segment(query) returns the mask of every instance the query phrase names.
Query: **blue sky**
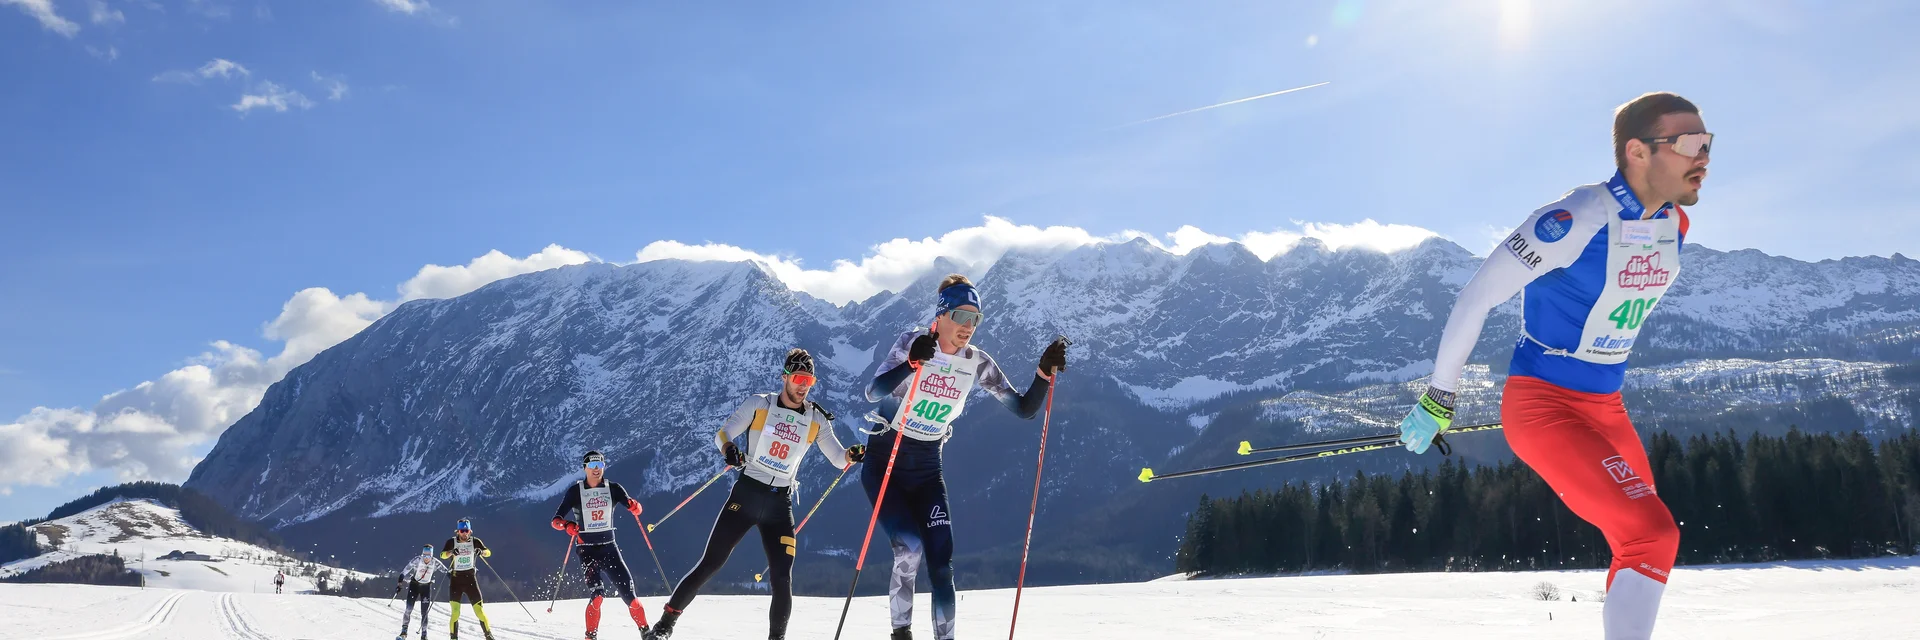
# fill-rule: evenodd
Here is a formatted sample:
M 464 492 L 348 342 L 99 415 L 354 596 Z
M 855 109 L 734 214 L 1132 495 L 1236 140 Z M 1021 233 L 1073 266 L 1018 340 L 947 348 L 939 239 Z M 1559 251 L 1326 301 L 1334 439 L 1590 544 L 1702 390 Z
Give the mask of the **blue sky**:
M 35 408 L 90 410 L 105 396 L 199 362 L 224 362 L 217 339 L 271 356 L 293 350 L 264 329 L 302 289 L 368 294 L 363 320 L 428 264 L 462 266 L 494 249 L 518 260 L 551 245 L 622 263 L 653 242 L 722 243 L 816 268 L 874 256 L 877 244 L 983 227 L 987 217 L 1108 237 L 1130 230 L 1166 235 L 1187 224 L 1221 236 L 1370 221 L 1429 229 L 1481 252 L 1536 205 L 1610 173 L 1609 110 L 1645 90 L 1674 90 L 1699 102 L 1717 139 L 1712 175 L 1692 218 L 1699 243 L 1814 259 L 1920 250 L 1920 86 L 1919 3 L 1774 1 L 1565 3 L 1561 2 L 1021 2 L 801 4 L 358 0 L 293 1 L 0 0 L 0 396 L 0 433 L 25 431 Z M 98 451 L 29 480 L 0 473 L 0 520 L 28 517 L 130 471 Z M 1324 87 L 1147 123 L 1129 122 L 1321 81 Z M 174 458 L 204 452 L 218 428 L 172 443 Z

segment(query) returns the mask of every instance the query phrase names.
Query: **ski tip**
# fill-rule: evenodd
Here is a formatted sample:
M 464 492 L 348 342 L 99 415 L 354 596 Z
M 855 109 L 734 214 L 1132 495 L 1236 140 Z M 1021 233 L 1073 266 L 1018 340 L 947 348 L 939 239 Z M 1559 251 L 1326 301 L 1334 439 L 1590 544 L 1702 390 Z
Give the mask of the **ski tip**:
M 1154 479 L 1153 469 L 1144 467 L 1138 477 L 1139 481 L 1146 484 Z
M 1243 456 L 1248 455 L 1252 452 L 1252 448 L 1250 442 L 1246 441 L 1240 441 L 1237 453 Z

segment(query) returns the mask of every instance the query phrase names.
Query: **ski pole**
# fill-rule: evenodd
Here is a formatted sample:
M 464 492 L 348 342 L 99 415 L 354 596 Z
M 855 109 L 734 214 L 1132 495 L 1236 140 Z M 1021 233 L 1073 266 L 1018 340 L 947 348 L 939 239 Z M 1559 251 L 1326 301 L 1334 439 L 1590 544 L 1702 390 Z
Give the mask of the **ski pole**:
M 482 563 L 486 565 L 489 570 L 509 593 L 528 615 L 532 619 L 536 622 L 538 621 L 525 606 L 507 583 L 497 572 L 491 565 L 485 556 L 480 556 Z
M 652 544 L 644 523 L 640 521 L 637 513 L 633 515 L 637 523 L 641 528 L 641 533 L 651 556 L 656 564 L 656 567 L 668 593 L 671 594 L 673 587 L 665 572 L 663 567 Z
M 557 601 L 558 594 L 564 579 L 564 571 L 570 562 L 572 550 L 577 542 L 577 536 L 570 536 L 570 542 L 563 558 L 563 564 L 556 576 L 553 591 L 553 598 L 550 603 L 547 613 L 551 614 Z
M 845 476 L 852 466 L 851 461 L 847 468 L 842 470 L 836 479 L 820 497 L 795 529 L 795 535 L 802 531 L 812 516 L 820 507 Z M 761 582 L 764 576 L 770 569 L 770 565 L 754 575 L 756 583 Z
M 1009 640 L 1013 639 L 1015 632 L 1029 555 L 1034 521 L 1041 490 L 1041 476 L 1043 472 L 1047 438 L 1050 423 L 1051 403 L 1062 372 L 1056 371 L 1051 384 L 1048 389 L 1038 457 L 1034 495 L 1031 505 L 1023 549 L 1021 565 L 1016 585 L 1016 596 L 1009 631 Z
M 1159 480 L 1216 473 L 1277 464 L 1288 463 L 1334 456 L 1371 451 L 1400 446 L 1397 436 L 1393 439 L 1332 450 L 1304 453 L 1277 458 L 1189 470 L 1163 475 L 1155 475 L 1151 468 L 1143 468 L 1138 478 L 1143 483 Z M 1450 431 L 1479 431 L 1503 428 L 1496 425 L 1478 425 Z M 1448 455 L 1449 448 L 1445 446 L 1441 436 L 1437 434 L 1434 441 L 1440 448 L 1442 455 Z
M 711 478 L 654 524 L 650 525 L 645 525 L 646 531 L 651 531 L 671 517 L 678 511 L 705 490 L 712 485 L 733 468 L 728 466 L 722 469 Z
M 898 455 L 904 434 L 904 425 L 895 428 L 896 434 L 884 473 L 882 482 L 874 501 L 874 507 L 857 562 L 853 577 L 834 636 L 834 640 L 839 640 L 844 627 L 844 623 L 860 578 L 871 539 Z M 919 363 L 915 362 L 911 365 L 914 369 L 912 382 L 897 415 L 900 416 L 911 410 L 913 399 L 919 385 L 923 369 Z
M 1279 446 L 1255 448 L 1248 441 L 1242 441 L 1237 451 L 1239 455 L 1248 455 L 1260 453 L 1275 453 L 1315 449 L 1327 449 L 1369 444 L 1381 441 L 1398 441 L 1398 434 L 1382 434 L 1376 435 Z M 1455 427 L 1443 432 L 1449 434 L 1485 430 L 1502 426 L 1497 424 L 1489 424 Z

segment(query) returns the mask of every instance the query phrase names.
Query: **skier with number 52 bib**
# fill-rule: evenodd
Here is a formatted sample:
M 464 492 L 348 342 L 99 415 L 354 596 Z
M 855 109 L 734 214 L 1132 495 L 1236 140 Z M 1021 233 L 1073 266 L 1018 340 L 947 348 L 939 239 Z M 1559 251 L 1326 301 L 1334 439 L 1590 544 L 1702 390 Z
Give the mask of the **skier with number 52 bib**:
M 841 469 L 861 460 L 864 446 L 843 447 L 833 432 L 833 415 L 817 403 L 809 403 L 807 397 L 816 382 L 813 357 L 806 350 L 797 348 L 788 352 L 783 363 L 781 392 L 751 395 L 725 422 L 715 437 L 715 445 L 727 465 L 742 469 L 725 506 L 716 518 L 702 559 L 677 585 L 654 629 L 655 640 L 669 639 L 682 612 L 726 561 L 750 529 L 758 528 L 767 561 L 773 601 L 769 613 L 769 640 L 784 640 L 792 607 L 791 580 L 797 544 L 791 492 L 808 448 L 815 445 L 831 464 Z M 739 448 L 733 440 L 746 433 L 746 449 Z
M 652 638 L 643 606 L 636 596 L 631 575 L 616 543 L 614 534 L 616 509 L 626 509 L 637 518 L 642 509 L 640 502 L 629 496 L 622 485 L 605 480 L 606 458 L 600 451 L 589 451 L 583 457 L 584 479 L 568 488 L 551 524 L 554 529 L 565 532 L 577 540 L 577 551 L 584 579 L 591 589 L 590 599 L 585 611 L 586 640 L 597 640 L 602 601 L 610 581 L 613 590 L 627 605 L 630 616 L 646 640 Z
M 869 401 L 881 403 L 879 409 L 867 417 L 884 428 L 870 435 L 861 481 L 871 502 L 877 500 L 895 438 L 894 429 L 904 434 L 878 518 L 890 538 L 893 556 L 890 609 L 894 640 L 911 639 L 912 599 L 919 565 L 924 558 L 931 577 L 934 637 L 943 640 L 954 638 L 956 607 L 950 508 L 942 470 L 942 449 L 973 390 L 984 390 L 1022 419 L 1033 419 L 1040 411 L 1054 374 L 1066 368 L 1066 340 L 1056 340 L 1042 351 L 1035 377 L 1024 394 L 1016 392 L 996 362 L 986 352 L 968 343 L 984 318 L 979 293 L 966 276 L 948 275 L 938 289 L 939 300 L 928 332 L 909 331 L 898 338 L 866 391 Z M 918 388 L 913 393 L 913 406 L 903 407 L 917 363 L 922 369 Z
M 1616 111 L 1613 134 L 1617 172 L 1607 182 L 1582 186 L 1537 211 L 1494 250 L 1461 292 L 1443 332 L 1429 387 L 1401 425 L 1401 441 L 1418 454 L 1452 423 L 1457 382 L 1491 309 L 1523 291 L 1522 337 L 1515 346 L 1501 407 L 1505 433 L 1512 450 L 1550 485 L 1574 513 L 1601 530 L 1613 551 L 1602 618 L 1606 640 L 1649 639 L 1680 541 L 1671 512 L 1657 494 L 1643 445 L 1625 410 L 1620 392 L 1629 355 L 1649 313 L 1679 275 L 1681 250 L 1690 223 L 1681 207 L 1695 204 L 1707 171 L 1712 140 L 1695 105 L 1670 92 L 1639 96 Z

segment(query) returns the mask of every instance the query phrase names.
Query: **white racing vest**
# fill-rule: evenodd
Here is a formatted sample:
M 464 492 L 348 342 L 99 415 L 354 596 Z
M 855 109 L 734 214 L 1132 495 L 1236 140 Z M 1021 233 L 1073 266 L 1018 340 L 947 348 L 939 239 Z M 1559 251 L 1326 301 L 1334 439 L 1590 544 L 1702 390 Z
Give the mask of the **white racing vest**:
M 456 540 L 453 546 L 452 571 L 469 571 L 475 569 L 475 545 L 471 540 L 464 542 Z
M 423 583 L 431 582 L 434 574 L 434 567 L 435 563 L 430 556 L 423 555 L 416 558 L 412 568 L 412 577 L 413 581 Z
M 903 405 L 892 423 L 893 428 L 901 429 L 905 437 L 923 441 L 940 441 L 950 433 L 951 422 L 959 417 L 976 380 L 979 360 L 938 352 L 935 356 L 923 364 L 919 376 L 919 386 L 904 396 L 902 401 L 912 400 L 912 406 Z M 975 353 L 970 347 L 963 352 Z
M 1611 220 L 1609 226 L 1607 270 L 1608 277 L 1597 301 L 1590 311 L 1577 348 L 1570 356 L 1583 361 L 1599 364 L 1618 364 L 1626 361 L 1647 317 L 1680 273 L 1678 216 L 1648 220 Z
M 582 532 L 599 532 L 613 529 L 613 507 L 611 493 L 608 483 L 603 481 L 600 487 L 589 488 L 582 484 L 578 485 L 580 493 L 580 511 L 582 519 Z
M 797 473 L 803 458 L 817 434 L 807 412 L 798 412 L 781 407 L 777 401 L 770 400 L 769 405 L 750 428 L 747 470 L 760 472 L 783 482 L 792 480 Z

